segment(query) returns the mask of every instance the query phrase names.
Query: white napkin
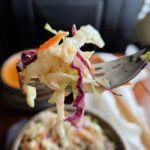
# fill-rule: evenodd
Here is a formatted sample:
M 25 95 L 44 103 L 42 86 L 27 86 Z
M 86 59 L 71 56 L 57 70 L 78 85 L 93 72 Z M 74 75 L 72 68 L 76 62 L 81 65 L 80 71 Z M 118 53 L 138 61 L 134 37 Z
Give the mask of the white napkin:
M 125 119 L 122 116 L 116 103 L 115 98 L 111 92 L 107 91 L 102 94 L 103 95 L 91 94 L 86 94 L 86 108 L 91 111 L 95 113 L 105 120 L 107 122 L 112 125 L 112 126 L 116 131 L 121 138 L 124 143 L 127 150 L 143 150 L 145 149 L 142 143 L 140 136 L 141 130 L 139 126 L 137 124 L 129 122 Z M 133 110 L 134 114 L 138 116 L 144 120 L 142 121 L 146 121 L 145 114 L 143 108 L 138 105 L 136 100 L 132 89 L 135 83 L 148 77 L 148 70 L 144 69 L 130 82 L 132 82 L 132 86 L 122 86 L 117 88 L 117 92 L 121 94 L 123 98 L 129 106 Z M 101 53 L 100 55 L 102 59 L 106 60 L 107 61 L 111 60 L 116 59 L 116 56 L 109 54 L 105 53 Z

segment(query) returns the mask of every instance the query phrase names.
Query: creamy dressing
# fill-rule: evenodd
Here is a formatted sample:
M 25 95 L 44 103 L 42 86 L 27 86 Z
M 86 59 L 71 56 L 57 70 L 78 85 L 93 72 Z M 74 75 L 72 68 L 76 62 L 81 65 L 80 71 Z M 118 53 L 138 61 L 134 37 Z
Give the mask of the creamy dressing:
M 50 150 L 78 150 L 76 149 L 83 150 L 97 150 L 101 149 L 102 150 L 107 150 L 105 149 L 114 150 L 115 148 L 114 143 L 110 141 L 109 140 L 105 135 L 102 128 L 97 123 L 93 121 L 94 117 L 86 116 L 83 123 L 83 128 L 76 128 L 68 122 L 64 121 L 60 123 L 63 125 L 64 132 L 65 130 L 66 141 L 62 139 L 57 138 L 58 128 L 57 129 L 58 124 L 55 122 L 58 116 L 58 115 L 49 111 L 44 111 L 38 115 L 38 121 L 32 122 L 27 128 L 27 133 L 25 130 L 24 135 L 22 141 L 20 145 L 20 149 L 27 148 L 30 150 L 37 148 L 41 149 Z M 24 138 L 27 142 L 24 146 Z M 42 134 L 45 133 L 45 136 Z M 39 148 L 39 144 L 41 145 Z M 67 142 L 67 144 L 65 143 L 64 142 Z M 58 118 L 61 119 L 63 118 Z

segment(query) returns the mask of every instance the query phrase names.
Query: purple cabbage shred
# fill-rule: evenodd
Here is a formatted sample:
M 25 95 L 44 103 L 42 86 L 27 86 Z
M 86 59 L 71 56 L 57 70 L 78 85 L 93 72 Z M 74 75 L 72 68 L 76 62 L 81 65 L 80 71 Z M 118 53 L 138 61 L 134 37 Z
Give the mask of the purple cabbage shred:
M 37 59 L 37 54 L 35 50 L 28 50 L 24 51 L 21 55 L 21 60 L 23 64 L 24 68 L 26 68 L 26 66 L 27 66 Z

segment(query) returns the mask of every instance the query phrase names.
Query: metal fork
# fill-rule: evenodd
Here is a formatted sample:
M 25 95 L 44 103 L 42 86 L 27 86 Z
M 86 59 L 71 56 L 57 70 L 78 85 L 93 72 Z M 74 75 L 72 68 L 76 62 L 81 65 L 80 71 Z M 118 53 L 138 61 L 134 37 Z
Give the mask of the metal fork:
M 122 57 L 118 59 L 111 61 L 102 63 L 94 64 L 93 65 L 95 71 L 94 72 L 94 76 L 95 80 L 106 88 L 111 89 L 119 86 L 127 82 L 133 78 L 146 66 L 147 62 L 142 59 L 141 56 L 145 54 L 149 49 L 150 52 L 150 48 L 148 49 L 149 48 L 141 50 L 140 51 L 132 55 Z M 32 79 L 30 83 L 29 84 L 36 87 L 37 89 L 42 90 L 40 89 L 50 90 L 50 92 L 54 92 L 45 85 L 41 83 L 40 83 L 38 79 Z M 67 87 L 66 91 L 71 91 L 71 87 Z M 85 89 L 87 92 L 91 90 Z M 108 82 L 107 84 L 105 83 Z
M 148 51 L 150 51 L 150 48 L 146 48 L 146 49 L 141 50 L 138 52 L 134 54 L 127 56 L 125 56 L 115 60 L 107 62 L 95 64 L 93 64 L 93 66 L 95 69 L 94 76 L 97 82 L 98 82 L 107 88 L 114 88 L 119 86 L 127 82 L 133 78 L 146 66 L 147 62 L 140 57 L 145 54 Z M 106 85 L 106 81 L 108 82 Z

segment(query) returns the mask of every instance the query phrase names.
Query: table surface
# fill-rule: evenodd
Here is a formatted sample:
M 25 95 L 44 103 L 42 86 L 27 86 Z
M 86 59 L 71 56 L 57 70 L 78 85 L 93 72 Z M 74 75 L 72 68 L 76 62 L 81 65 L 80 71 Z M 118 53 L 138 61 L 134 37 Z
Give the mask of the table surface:
M 23 118 L 28 118 L 32 117 L 35 113 L 30 113 L 20 112 L 10 108 L 0 99 L 0 144 L 1 146 L 4 141 L 4 139 L 6 131 L 15 123 Z M 146 112 L 148 119 L 150 125 L 150 109 L 149 111 L 150 105 L 150 76 L 145 80 L 136 84 L 134 88 L 134 92 L 137 100 L 140 105 L 143 106 Z M 150 65 L 149 65 L 146 67 L 150 74 Z

